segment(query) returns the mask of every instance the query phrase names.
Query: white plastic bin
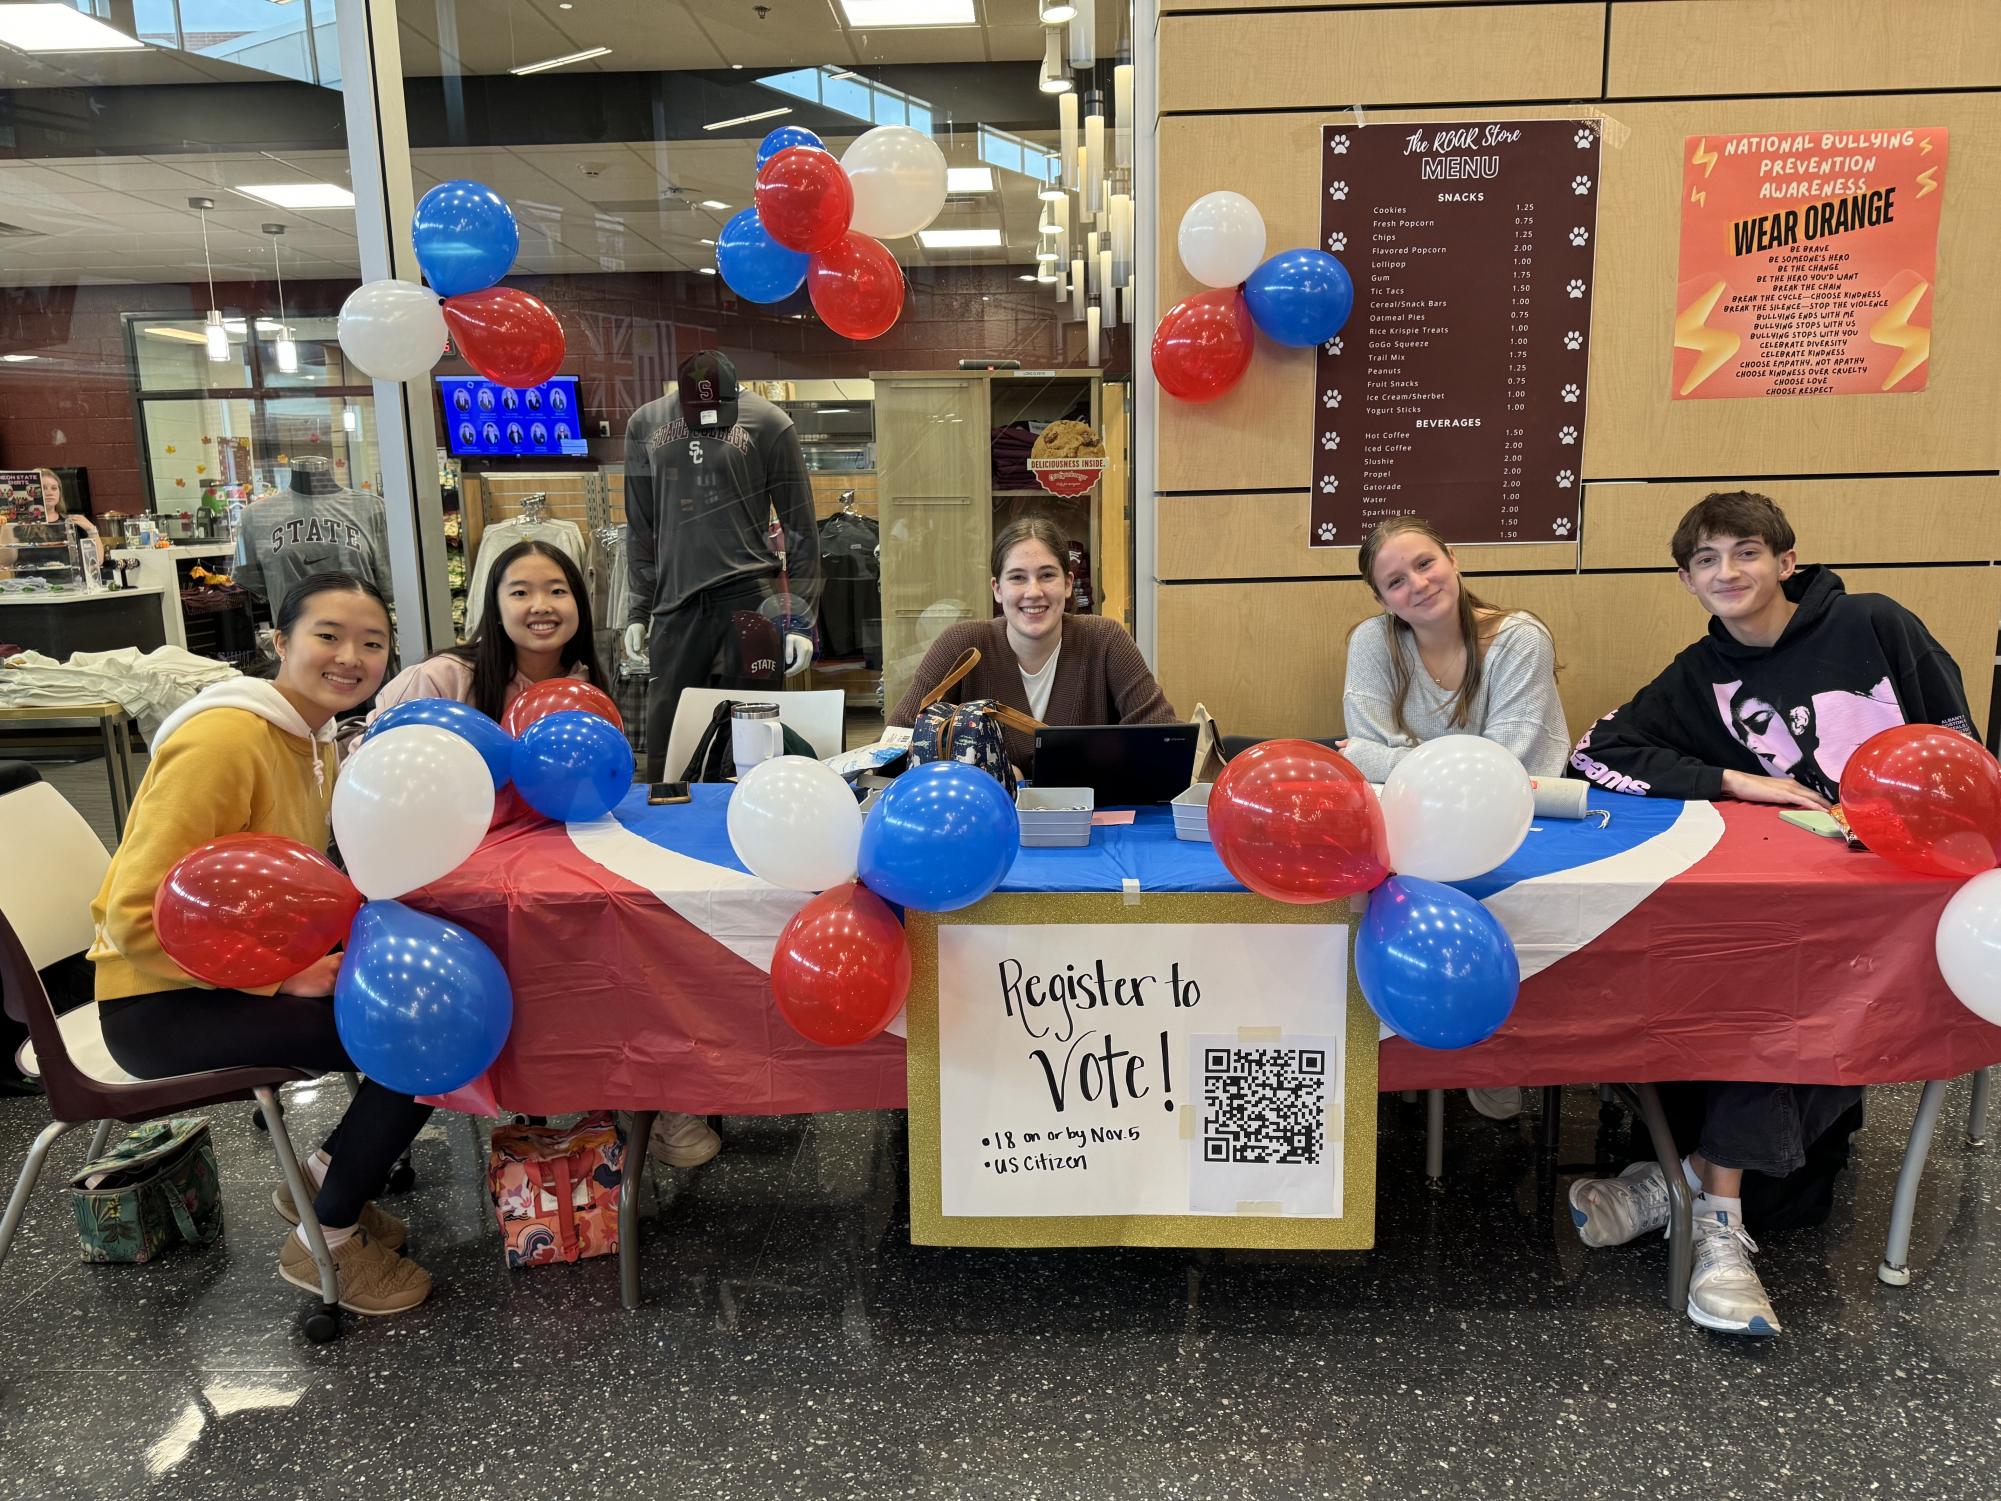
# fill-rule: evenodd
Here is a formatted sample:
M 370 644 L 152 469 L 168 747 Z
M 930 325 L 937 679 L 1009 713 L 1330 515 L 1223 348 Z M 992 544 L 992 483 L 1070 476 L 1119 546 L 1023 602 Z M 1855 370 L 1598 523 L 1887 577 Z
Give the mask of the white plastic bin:
M 1208 824 L 1208 802 L 1213 783 L 1196 783 L 1172 800 L 1170 805 L 1177 839 L 1210 843 Z
M 1017 791 L 1016 802 L 1021 828 L 1020 844 L 1024 847 L 1082 847 L 1088 845 L 1095 807 L 1095 793 L 1091 788 L 1022 787 Z

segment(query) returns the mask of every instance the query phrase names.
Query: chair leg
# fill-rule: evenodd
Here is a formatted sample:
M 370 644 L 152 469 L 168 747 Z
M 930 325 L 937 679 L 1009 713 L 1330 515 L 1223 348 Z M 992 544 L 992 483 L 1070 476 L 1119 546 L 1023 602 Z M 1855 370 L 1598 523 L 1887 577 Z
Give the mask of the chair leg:
M 37 1137 L 30 1147 L 14 1191 L 0 1220 L 0 1264 L 4 1261 L 25 1211 L 26 1203 L 40 1175 L 50 1150 L 58 1139 L 82 1122 L 52 1121 Z
M 1426 1091 L 1427 1122 L 1426 1127 L 1426 1176 L 1432 1187 L 1438 1187 L 1442 1178 L 1443 1140 L 1443 1114 L 1444 1092 L 1441 1088 Z
M 1985 1145 L 1985 1135 L 1991 1084 L 1991 1068 L 1981 1068 L 1972 1074 L 1972 1095 L 1967 1132 L 1967 1146 L 1971 1149 L 1982 1149 Z
M 1669 1238 L 1670 1262 L 1668 1301 L 1672 1311 L 1685 1311 L 1693 1265 L 1692 1220 L 1693 1197 L 1680 1166 L 1680 1157 L 1654 1084 L 1644 1083 L 1630 1087 L 1630 1099 L 1647 1126 L 1670 1196 Z
M 300 1224 L 320 1274 L 322 1303 L 327 1311 L 337 1311 L 339 1289 L 336 1271 L 313 1205 L 314 1196 L 297 1158 L 287 1130 L 278 1112 L 275 1088 L 259 1087 L 255 1093 L 271 1125 L 269 1134 L 281 1171 L 300 1217 Z
M 1890 1286 L 1907 1286 L 1910 1280 L 1908 1264 L 1909 1244 L 1920 1179 L 1948 1084 L 1947 1080 L 1931 1080 L 1924 1085 L 1895 1190 L 1885 1253 L 1877 1274 L 1880 1281 Z
M 343 1075 L 350 1099 L 359 1093 L 361 1077 L 356 1071 L 345 1071 Z
M 640 1111 L 634 1113 L 633 1125 L 627 1141 L 623 1178 L 620 1191 L 619 1254 L 622 1305 L 628 1310 L 638 1309 L 641 1299 L 638 1259 L 639 1252 L 638 1193 L 645 1166 L 651 1130 L 656 1112 Z
M 108 1118 L 97 1122 L 85 1160 L 94 1161 L 103 1155 L 108 1145 L 113 1128 L 120 1123 Z

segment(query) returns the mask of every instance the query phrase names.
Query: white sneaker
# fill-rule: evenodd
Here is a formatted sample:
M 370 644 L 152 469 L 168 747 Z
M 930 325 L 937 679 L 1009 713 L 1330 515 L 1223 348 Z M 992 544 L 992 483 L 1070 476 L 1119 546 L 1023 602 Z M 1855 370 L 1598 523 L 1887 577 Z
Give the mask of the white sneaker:
M 1469 1102 L 1476 1112 L 1491 1120 L 1506 1121 L 1518 1118 L 1523 1110 L 1523 1090 L 1516 1086 L 1492 1088 L 1468 1088 L 1466 1094 Z
M 1585 1245 L 1595 1247 L 1624 1244 L 1646 1232 L 1665 1229 L 1669 1221 L 1670 1196 L 1660 1165 L 1652 1160 L 1633 1163 L 1616 1178 L 1578 1179 L 1568 1191 L 1573 1220 Z
M 1782 1331 L 1772 1306 L 1749 1259 L 1758 1248 L 1748 1233 L 1725 1213 L 1715 1215 L 1699 1214 L 1694 1217 L 1694 1265 L 1687 1306 L 1688 1316 L 1699 1326 L 1716 1331 L 1773 1337 Z
M 718 1155 L 722 1144 L 719 1136 L 701 1117 L 677 1112 L 662 1112 L 655 1117 L 649 1137 L 649 1156 L 670 1166 L 684 1168 L 700 1167 Z

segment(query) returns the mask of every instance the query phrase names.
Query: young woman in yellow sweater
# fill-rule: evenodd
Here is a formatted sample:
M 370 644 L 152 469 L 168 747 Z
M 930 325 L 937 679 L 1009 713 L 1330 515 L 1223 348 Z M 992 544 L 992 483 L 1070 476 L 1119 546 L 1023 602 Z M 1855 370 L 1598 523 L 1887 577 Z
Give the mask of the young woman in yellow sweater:
M 153 925 L 153 898 L 173 865 L 197 847 L 220 835 L 251 832 L 283 836 L 323 851 L 328 847 L 336 761 L 332 721 L 369 699 L 381 684 L 392 642 L 387 608 L 375 586 L 349 574 L 327 573 L 304 580 L 287 596 L 274 625 L 280 664 L 273 680 L 238 679 L 206 689 L 161 725 L 121 843 L 92 908 L 98 935 L 91 951 L 104 1038 L 115 1061 L 138 1078 L 239 1066 L 292 1066 L 330 1072 L 354 1068 L 338 1039 L 331 1001 L 341 957 L 333 954 L 275 987 L 256 993 L 205 987 L 164 955 Z M 342 1307 L 359 1314 L 391 1314 L 416 1306 L 431 1290 L 429 1273 L 399 1253 L 406 1227 L 368 1202 L 428 1117 L 430 1107 L 365 1080 L 334 1133 L 304 1168 L 317 1187 L 314 1205 L 339 1272 Z M 318 1271 L 302 1236 L 287 1234 L 279 1259 L 281 1276 L 303 1289 L 319 1291 Z M 295 1226 L 300 1218 L 287 1189 L 278 1187 L 273 1204 Z

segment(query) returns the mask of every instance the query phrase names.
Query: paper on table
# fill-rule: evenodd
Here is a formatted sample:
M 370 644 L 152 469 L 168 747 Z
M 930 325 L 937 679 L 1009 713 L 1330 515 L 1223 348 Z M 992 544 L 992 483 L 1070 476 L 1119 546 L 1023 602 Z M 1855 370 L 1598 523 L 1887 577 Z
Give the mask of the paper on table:
M 1092 821 L 1093 826 L 1112 826 L 1129 825 L 1135 822 L 1136 812 L 1132 808 L 1121 810 L 1100 810 L 1093 813 Z

